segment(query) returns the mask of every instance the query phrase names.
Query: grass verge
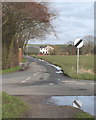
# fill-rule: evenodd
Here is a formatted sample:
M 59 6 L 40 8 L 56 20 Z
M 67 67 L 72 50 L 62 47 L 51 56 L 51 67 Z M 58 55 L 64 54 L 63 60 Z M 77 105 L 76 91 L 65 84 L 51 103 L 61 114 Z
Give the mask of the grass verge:
M 18 71 L 22 68 L 20 66 L 16 66 L 16 67 L 3 70 L 0 71 L 0 74 L 2 74 L 14 72 Z M 27 59 L 25 58 L 23 58 L 21 62 L 23 63 L 27 62 Z
M 80 120 L 80 118 L 87 118 L 91 120 L 92 119 L 93 119 L 95 118 L 91 115 L 85 112 L 77 112 L 74 116 L 75 120 Z
M 14 72 L 19 71 L 21 67 L 19 66 L 15 66 L 17 67 L 7 69 L 5 70 L 0 71 L 0 74 L 2 74 Z
M 10 95 L 4 92 L 3 91 L 2 98 L 2 118 L 19 118 L 23 116 L 23 115 L 26 111 L 28 109 L 27 104 L 24 103 L 20 98 L 13 96 Z
M 2 119 L 2 93 L 0 91 L 0 120 Z
M 72 78 L 88 80 L 88 79 L 91 80 L 95 80 L 96 76 L 96 74 L 94 74 L 94 67 L 95 69 L 94 62 L 94 56 L 80 56 L 79 70 L 79 74 L 77 76 L 76 71 L 76 56 L 61 56 L 53 55 L 55 56 L 51 55 L 43 55 L 45 56 L 41 55 L 43 56 L 34 55 L 33 57 L 40 58 L 45 60 L 52 64 L 60 66 L 65 74 L 66 74 Z
M 22 61 L 20 62 L 24 63 L 28 61 L 27 60 L 26 58 L 22 58 Z

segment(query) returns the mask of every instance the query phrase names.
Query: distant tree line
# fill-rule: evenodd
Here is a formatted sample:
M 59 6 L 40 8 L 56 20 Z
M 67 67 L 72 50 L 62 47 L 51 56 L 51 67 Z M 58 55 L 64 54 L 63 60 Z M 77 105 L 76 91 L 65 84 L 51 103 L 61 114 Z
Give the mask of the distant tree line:
M 77 49 L 74 45 L 74 42 L 73 41 L 69 41 L 67 44 L 61 45 L 48 45 L 54 48 L 54 49 L 52 52 L 51 49 L 49 54 L 52 55 L 76 55 L 77 53 Z M 82 48 L 80 48 L 80 55 L 87 55 L 96 54 L 96 49 L 95 38 L 93 36 L 89 35 L 88 35 L 83 38 L 84 44 Z M 28 54 L 39 54 L 39 47 L 42 45 L 38 46 L 29 46 L 28 51 L 24 51 Z
M 53 55 L 76 55 L 77 53 L 77 48 L 75 47 L 73 42 L 71 41 L 69 41 L 66 45 L 56 46 L 52 46 L 54 47 L 54 51 L 49 54 Z M 96 54 L 96 46 L 95 42 L 94 42 L 96 38 L 90 35 L 85 36 L 84 38 L 82 38 L 84 42 L 84 46 L 81 48 L 80 49 L 80 55 L 84 55 L 88 54 L 88 55 L 92 54 Z

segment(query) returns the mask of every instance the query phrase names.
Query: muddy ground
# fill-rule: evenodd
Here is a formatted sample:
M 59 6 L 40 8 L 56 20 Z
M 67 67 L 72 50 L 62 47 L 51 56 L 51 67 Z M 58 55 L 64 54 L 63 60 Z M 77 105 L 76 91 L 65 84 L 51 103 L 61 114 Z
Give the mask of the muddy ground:
M 41 96 L 42 95 L 38 96 L 40 95 L 37 96 L 33 95 L 31 96 L 20 96 L 18 97 L 22 98 L 23 101 L 27 102 L 30 108 L 29 109 L 23 116 L 23 118 L 73 118 L 73 117 L 76 112 L 79 112 L 82 111 L 76 108 L 74 108 L 70 106 L 56 106 L 54 103 L 48 102 L 48 99 L 52 96 L 43 96 L 45 95 Z

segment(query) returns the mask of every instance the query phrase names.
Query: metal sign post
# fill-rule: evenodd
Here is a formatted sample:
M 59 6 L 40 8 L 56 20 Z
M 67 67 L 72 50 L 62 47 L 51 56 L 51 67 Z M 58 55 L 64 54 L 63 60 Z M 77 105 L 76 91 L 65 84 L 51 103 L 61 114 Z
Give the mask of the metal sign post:
M 77 48 L 77 75 L 79 72 L 79 48 Z
M 75 47 L 77 47 L 77 75 L 79 72 L 79 47 L 80 49 L 83 45 L 83 40 L 81 38 L 77 38 L 74 42 Z

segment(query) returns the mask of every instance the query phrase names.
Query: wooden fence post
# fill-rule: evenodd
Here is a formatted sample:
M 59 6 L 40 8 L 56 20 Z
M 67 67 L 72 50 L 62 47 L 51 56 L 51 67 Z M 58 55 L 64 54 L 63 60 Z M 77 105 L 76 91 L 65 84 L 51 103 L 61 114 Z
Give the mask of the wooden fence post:
M 23 55 L 22 50 L 22 48 L 19 48 L 19 63 L 21 63 Z

